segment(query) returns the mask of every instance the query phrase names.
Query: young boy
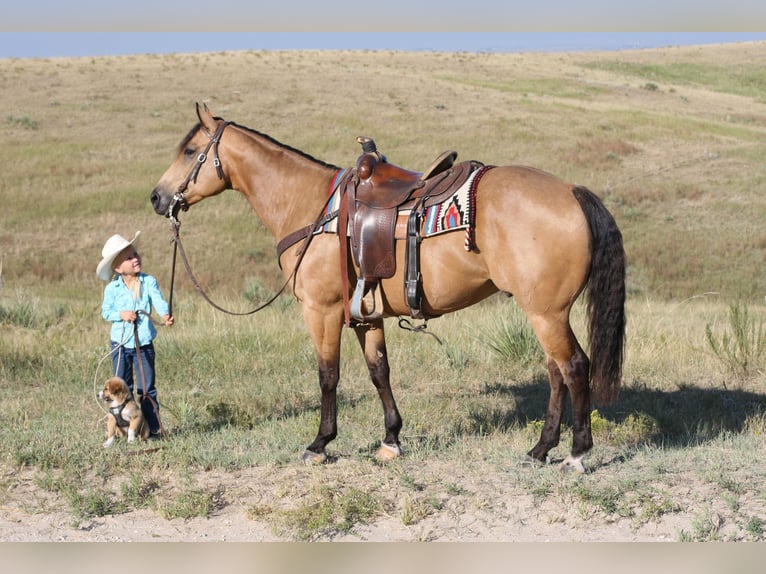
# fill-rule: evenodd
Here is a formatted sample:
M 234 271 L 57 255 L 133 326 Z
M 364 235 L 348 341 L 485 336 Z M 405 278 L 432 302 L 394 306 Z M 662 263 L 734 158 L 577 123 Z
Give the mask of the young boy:
M 142 272 L 141 258 L 135 246 L 141 231 L 137 231 L 132 241 L 128 241 L 120 235 L 113 235 L 106 242 L 102 250 L 102 258 L 97 267 L 97 274 L 100 279 L 108 282 L 104 290 L 102 309 L 102 317 L 111 323 L 110 342 L 113 374 L 124 379 L 132 393 L 136 387 L 139 402 L 153 438 L 159 437 L 161 430 L 155 382 L 155 353 L 153 342 L 157 332 L 150 315 L 153 308 L 162 318 L 165 326 L 171 327 L 175 321 L 169 314 L 169 308 L 154 277 Z

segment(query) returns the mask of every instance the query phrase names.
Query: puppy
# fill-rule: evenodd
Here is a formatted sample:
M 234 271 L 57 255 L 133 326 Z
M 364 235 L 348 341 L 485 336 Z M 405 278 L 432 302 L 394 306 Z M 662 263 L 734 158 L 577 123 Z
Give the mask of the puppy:
M 127 436 L 128 442 L 132 442 L 138 437 L 147 440 L 150 434 L 149 427 L 144 418 L 140 407 L 133 397 L 124 380 L 118 377 L 111 377 L 106 381 L 103 389 L 98 393 L 98 397 L 109 404 L 109 411 L 107 429 L 107 440 L 103 443 L 104 449 L 112 446 L 116 436 Z

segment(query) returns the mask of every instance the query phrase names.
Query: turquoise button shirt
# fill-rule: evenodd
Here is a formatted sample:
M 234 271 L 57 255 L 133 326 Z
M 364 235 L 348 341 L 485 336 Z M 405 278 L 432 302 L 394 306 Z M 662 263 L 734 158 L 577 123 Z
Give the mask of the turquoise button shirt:
M 121 276 L 117 276 L 105 286 L 102 307 L 102 318 L 112 323 L 110 338 L 114 343 L 121 343 L 128 348 L 135 348 L 134 335 L 134 328 L 132 323 L 121 320 L 119 312 L 129 310 L 149 313 L 153 310 L 161 316 L 168 315 L 169 307 L 162 295 L 156 279 L 150 275 L 140 273 L 139 278 L 141 285 L 140 297 L 135 301 L 133 294 L 125 284 Z M 156 329 L 150 318 L 139 313 L 138 320 L 138 334 L 140 346 L 147 345 L 153 341 L 157 333 Z

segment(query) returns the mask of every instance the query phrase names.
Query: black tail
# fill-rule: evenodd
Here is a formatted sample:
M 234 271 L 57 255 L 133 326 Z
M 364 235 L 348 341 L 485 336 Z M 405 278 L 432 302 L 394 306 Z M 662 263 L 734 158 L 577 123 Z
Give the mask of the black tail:
M 625 326 L 625 255 L 621 233 L 614 218 L 597 196 L 586 188 L 577 186 L 572 190 L 585 215 L 590 227 L 592 239 L 592 255 L 591 270 L 588 285 L 587 305 L 591 368 L 591 391 L 594 402 L 604 405 L 612 404 L 617 400 L 621 383 L 624 354 Z

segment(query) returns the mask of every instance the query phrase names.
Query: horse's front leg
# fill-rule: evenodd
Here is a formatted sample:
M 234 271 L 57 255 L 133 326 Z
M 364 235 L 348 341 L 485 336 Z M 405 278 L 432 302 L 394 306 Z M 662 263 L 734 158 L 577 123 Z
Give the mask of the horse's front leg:
M 319 382 L 321 393 L 320 424 L 316 438 L 307 448 L 303 455 L 304 463 L 324 462 L 327 457 L 325 450 L 326 446 L 337 436 L 337 386 L 339 379 L 340 346 L 342 325 L 342 317 L 333 320 L 334 314 L 312 313 L 304 310 L 304 318 L 309 328 L 317 355 Z
M 390 384 L 390 371 L 386 347 L 383 320 L 379 319 L 368 325 L 357 327 L 355 332 L 363 350 L 371 379 L 378 392 L 384 411 L 384 421 L 386 434 L 376 455 L 379 460 L 389 460 L 395 458 L 401 454 L 399 435 L 402 425 L 402 420 L 395 402 Z

